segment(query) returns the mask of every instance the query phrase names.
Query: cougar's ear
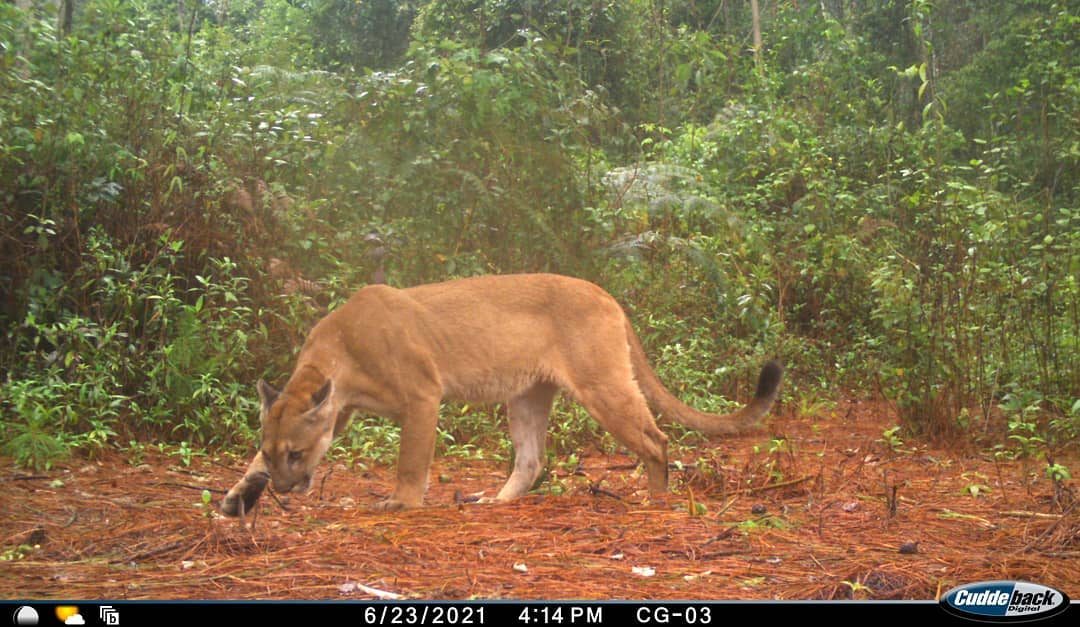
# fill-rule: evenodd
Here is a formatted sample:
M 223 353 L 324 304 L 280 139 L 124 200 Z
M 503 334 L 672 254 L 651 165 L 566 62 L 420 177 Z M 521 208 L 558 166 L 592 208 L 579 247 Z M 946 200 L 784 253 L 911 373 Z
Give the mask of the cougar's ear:
M 327 411 L 331 409 L 330 399 L 333 392 L 333 384 L 331 380 L 327 380 L 318 390 L 311 395 L 311 399 L 313 407 L 304 413 L 306 420 L 313 425 L 322 425 L 324 424 L 332 426 L 334 423 Z
M 257 382 L 257 388 L 261 403 L 261 415 L 264 416 L 269 412 L 270 408 L 281 393 L 262 379 Z
M 319 388 L 316 392 L 312 394 L 311 400 L 315 411 L 319 411 L 322 407 L 329 399 L 333 389 L 333 384 L 332 380 L 327 380 L 325 384 Z

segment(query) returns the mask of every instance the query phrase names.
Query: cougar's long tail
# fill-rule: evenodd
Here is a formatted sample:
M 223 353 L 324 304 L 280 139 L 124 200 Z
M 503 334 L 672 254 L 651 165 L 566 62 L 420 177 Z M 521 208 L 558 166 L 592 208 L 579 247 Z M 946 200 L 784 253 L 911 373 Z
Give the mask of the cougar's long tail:
M 763 416 L 767 414 L 776 399 L 783 372 L 783 368 L 779 361 L 769 361 L 761 371 L 754 399 L 746 406 L 735 412 L 723 415 L 711 414 L 694 409 L 673 396 L 660 381 L 649 364 L 640 341 L 628 320 L 626 325 L 634 374 L 651 410 L 655 413 L 689 427 L 711 435 L 737 434 L 751 430 L 756 427 Z

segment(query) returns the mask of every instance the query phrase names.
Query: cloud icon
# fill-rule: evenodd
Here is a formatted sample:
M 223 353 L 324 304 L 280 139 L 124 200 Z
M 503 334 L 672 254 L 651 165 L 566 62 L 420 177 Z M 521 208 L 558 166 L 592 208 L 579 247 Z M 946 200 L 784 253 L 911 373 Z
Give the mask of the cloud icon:
M 86 625 L 85 621 L 81 615 L 77 613 L 70 616 L 64 621 L 66 625 Z

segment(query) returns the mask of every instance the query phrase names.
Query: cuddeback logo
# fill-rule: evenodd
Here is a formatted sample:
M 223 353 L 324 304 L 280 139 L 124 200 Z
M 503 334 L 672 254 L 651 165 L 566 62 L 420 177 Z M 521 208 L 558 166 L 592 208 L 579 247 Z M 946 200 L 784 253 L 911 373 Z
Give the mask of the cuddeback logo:
M 993 581 L 968 584 L 952 589 L 941 598 L 940 603 L 945 610 L 955 615 L 975 620 L 999 622 L 1019 622 L 1037 620 L 1050 617 L 1066 610 L 1069 605 L 1069 599 L 1064 593 L 1040 584 L 1016 581 Z

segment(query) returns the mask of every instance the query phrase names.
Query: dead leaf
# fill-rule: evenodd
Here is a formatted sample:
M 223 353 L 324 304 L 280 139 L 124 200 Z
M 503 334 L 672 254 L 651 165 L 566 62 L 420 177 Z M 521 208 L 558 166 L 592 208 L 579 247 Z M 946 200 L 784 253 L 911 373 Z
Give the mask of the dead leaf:
M 697 579 L 706 577 L 712 574 L 712 570 L 708 570 L 698 574 L 694 574 L 684 575 L 683 579 L 687 582 L 691 582 Z
M 356 588 L 365 593 L 381 600 L 402 600 L 406 596 L 399 594 L 375 588 L 361 584 L 356 584 Z

